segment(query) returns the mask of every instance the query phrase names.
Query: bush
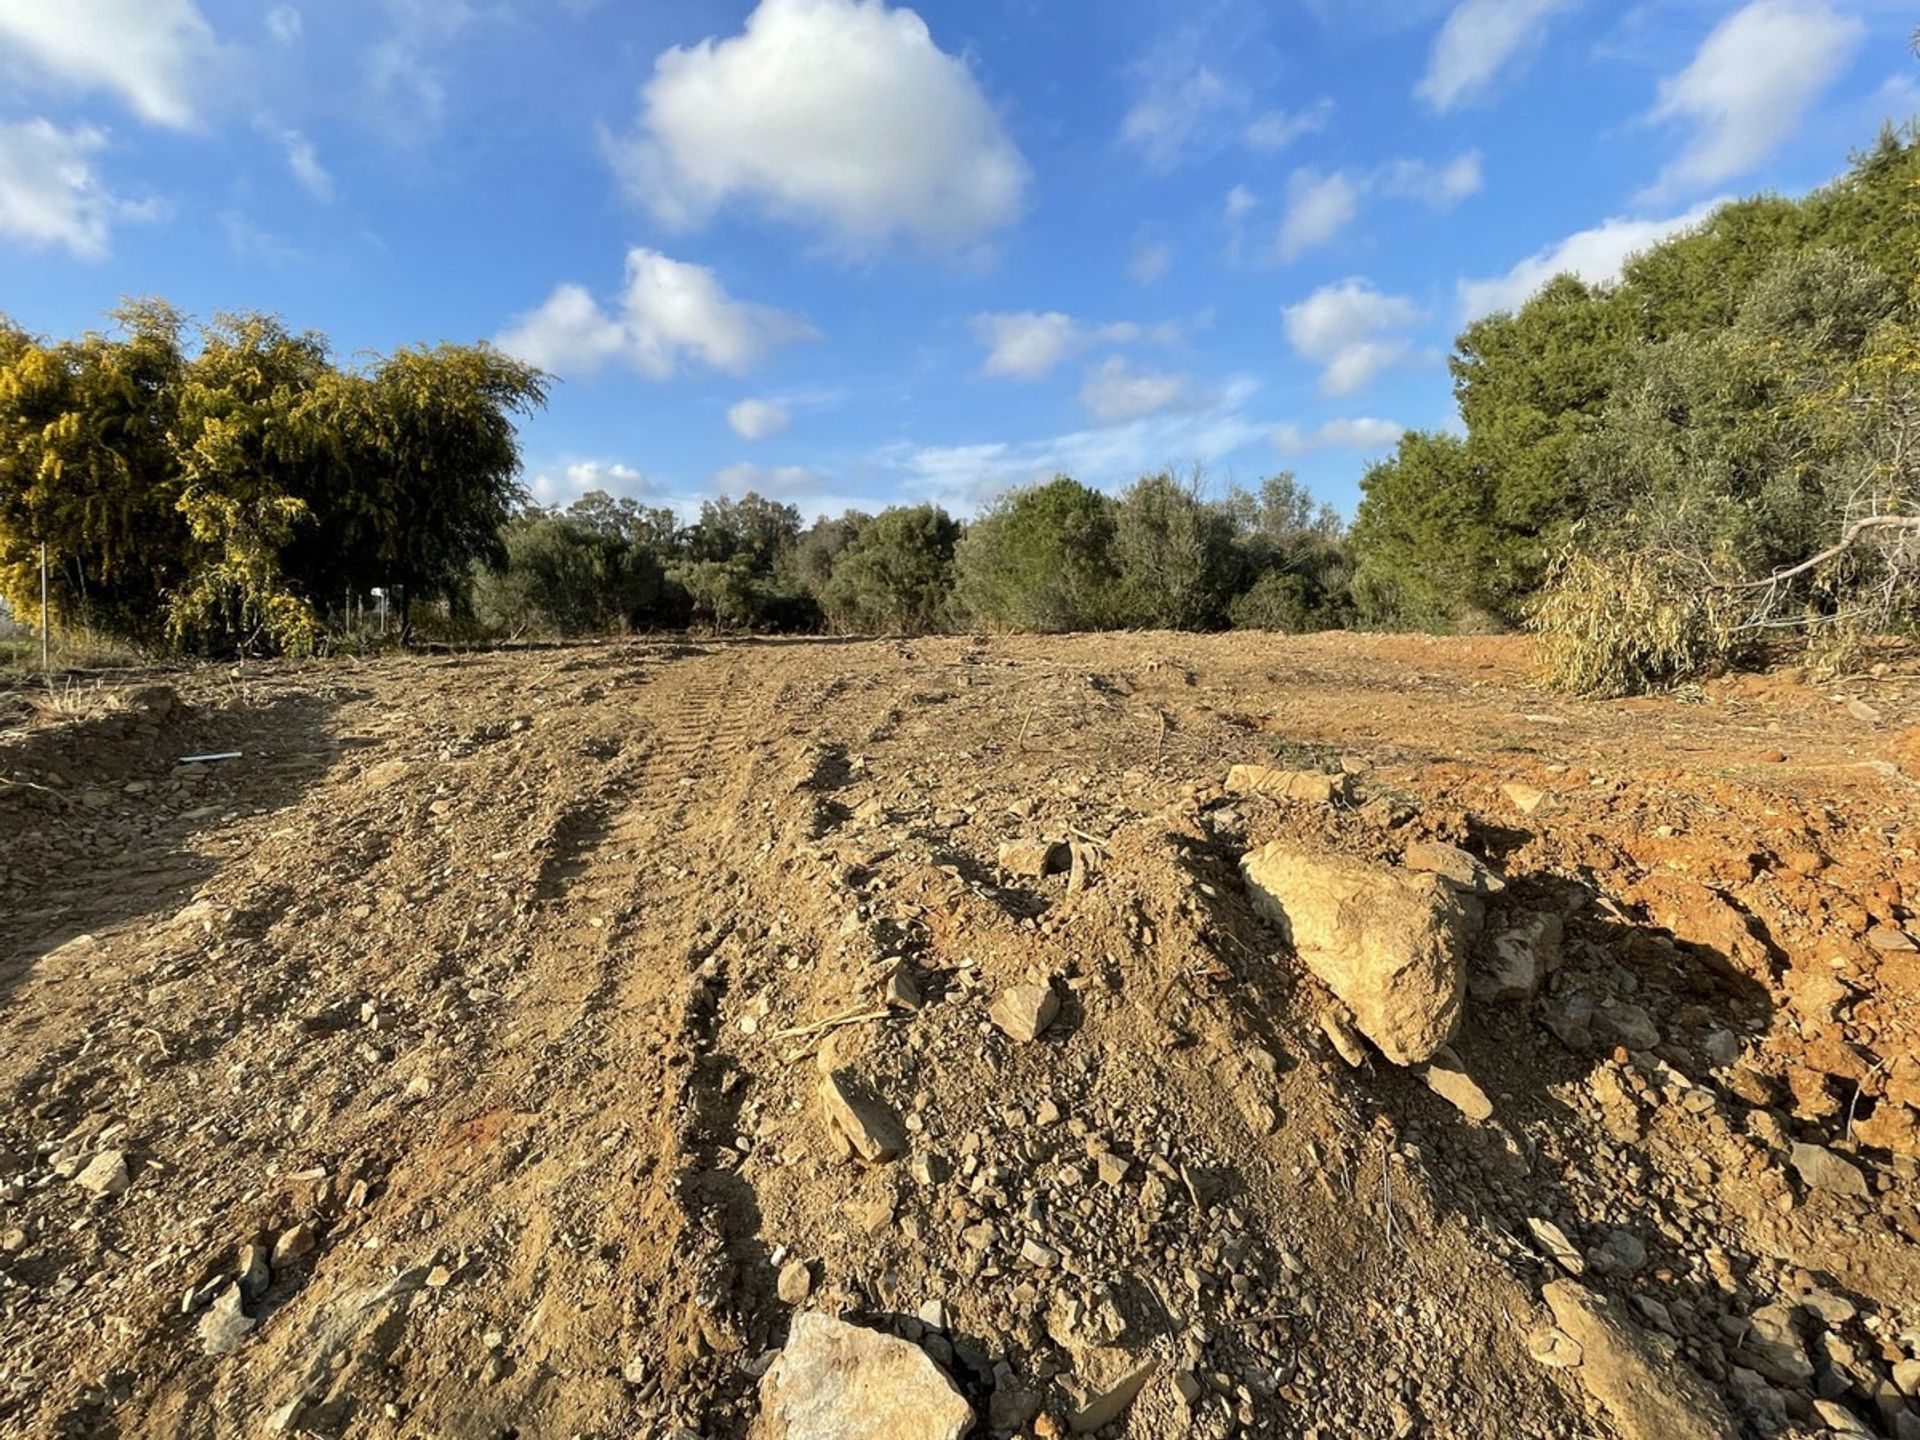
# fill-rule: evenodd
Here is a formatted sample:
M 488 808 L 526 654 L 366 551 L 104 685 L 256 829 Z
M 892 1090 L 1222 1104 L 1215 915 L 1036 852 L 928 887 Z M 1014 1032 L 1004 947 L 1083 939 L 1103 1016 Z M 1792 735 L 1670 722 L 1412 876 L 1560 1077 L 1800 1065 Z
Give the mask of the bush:
M 953 578 L 953 558 L 961 527 L 939 507 L 924 505 L 890 508 L 863 526 L 834 566 L 829 579 L 819 594 L 827 619 L 838 629 L 922 632 L 940 628 L 947 622 Z

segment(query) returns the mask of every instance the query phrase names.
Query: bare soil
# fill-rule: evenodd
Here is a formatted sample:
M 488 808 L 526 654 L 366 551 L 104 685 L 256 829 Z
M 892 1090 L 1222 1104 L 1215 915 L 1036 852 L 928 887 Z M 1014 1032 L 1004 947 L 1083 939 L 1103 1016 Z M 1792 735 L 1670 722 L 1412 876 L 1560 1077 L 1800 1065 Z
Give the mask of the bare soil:
M 1582 1282 L 1615 1296 L 1755 1434 L 1841 1434 L 1833 1405 L 1882 1436 L 1920 1429 L 1899 1382 L 1920 1376 L 1920 919 L 1920 681 L 1910 663 L 1822 687 L 1791 674 L 1723 680 L 1685 696 L 1614 704 L 1569 702 L 1532 689 L 1518 640 L 1134 635 L 1047 639 L 605 644 L 550 651 L 194 669 L 145 679 L 110 713 L 35 714 L 1 696 L 0 1001 L 0 1434 L 26 1436 L 743 1437 L 794 1306 L 776 1277 L 803 1260 L 808 1305 L 921 1341 L 974 1403 L 982 1433 L 1055 1435 L 1103 1363 L 1156 1363 L 1113 1435 L 1617 1436 L 1574 1372 L 1533 1359 L 1542 1284 L 1562 1273 L 1527 1223 L 1550 1219 L 1590 1258 Z M 1315 1023 L 1328 998 L 1247 902 L 1238 856 L 1284 837 L 1390 862 L 1417 838 L 1459 842 L 1508 876 L 1501 912 L 1558 916 L 1565 959 L 1534 1003 L 1471 1006 L 1456 1048 L 1495 1109 L 1476 1125 L 1405 1070 L 1343 1065 Z M 868 1165 L 839 1153 L 816 1096 L 826 1066 L 902 1117 L 910 1154 Z M 1323 807 L 1225 794 L 1230 764 L 1351 770 L 1354 802 Z M 1001 990 L 1053 982 L 1064 1009 L 1040 1040 L 1018 1045 L 987 1020 Z M 1033 835 L 1079 841 L 1077 875 L 1003 874 L 997 847 Z M 207 1354 L 208 1310 L 223 1287 L 298 1226 L 244 1290 L 245 1333 Z M 1803 1141 L 1859 1167 L 1862 1195 L 1812 1189 L 1789 1161 Z M 1754 1335 L 1784 1305 L 1805 1367 Z M 80 1178 L 117 1152 L 128 1184 L 96 1195 Z M 902 963 L 924 1004 L 888 1010 L 885 986 Z

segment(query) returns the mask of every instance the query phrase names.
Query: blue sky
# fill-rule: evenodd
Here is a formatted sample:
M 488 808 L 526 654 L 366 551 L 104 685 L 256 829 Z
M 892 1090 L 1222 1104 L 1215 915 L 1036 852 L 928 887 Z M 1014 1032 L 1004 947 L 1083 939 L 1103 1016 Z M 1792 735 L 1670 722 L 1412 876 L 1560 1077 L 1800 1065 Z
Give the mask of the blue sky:
M 1920 112 L 1920 67 L 1907 52 L 1912 5 L 1881 0 L 1310 0 L 1161 4 L 1129 0 L 760 0 L 287 0 L 0 0 L 0 311 L 51 335 L 93 328 L 122 295 L 161 294 L 195 314 L 254 307 L 329 333 L 342 357 L 412 342 L 491 340 L 556 372 L 552 404 L 523 434 L 529 486 L 549 502 L 598 487 L 692 510 L 705 495 L 756 488 L 814 513 L 932 498 L 965 513 L 998 489 L 1063 470 L 1110 489 L 1168 464 L 1247 484 L 1285 467 L 1347 511 L 1363 468 L 1402 428 L 1453 423 L 1444 352 L 1465 317 L 1516 303 L 1559 267 L 1606 279 L 1625 255 L 1740 193 L 1805 190 L 1832 177 L 1881 124 Z

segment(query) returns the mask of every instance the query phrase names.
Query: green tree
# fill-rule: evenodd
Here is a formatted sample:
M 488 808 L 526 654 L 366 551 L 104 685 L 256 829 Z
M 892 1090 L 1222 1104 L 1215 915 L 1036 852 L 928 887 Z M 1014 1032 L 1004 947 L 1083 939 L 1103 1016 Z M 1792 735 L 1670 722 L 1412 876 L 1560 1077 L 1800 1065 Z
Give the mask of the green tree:
M 928 505 L 889 508 L 863 526 L 833 568 L 820 596 L 828 620 L 842 631 L 875 630 L 922 632 L 941 628 L 947 619 L 953 586 L 954 553 L 961 527 L 939 507 Z
M 1122 495 L 1114 508 L 1112 555 L 1118 578 L 1116 597 L 1119 615 L 1129 624 L 1142 627 L 1193 630 L 1216 628 L 1225 623 L 1228 600 L 1237 577 L 1233 519 L 1226 511 L 1203 500 L 1200 476 L 1185 483 L 1163 473 L 1142 477 Z
M 50 602 L 59 623 L 92 625 L 120 637 L 143 641 L 163 639 L 167 596 L 186 574 L 186 527 L 176 507 L 183 484 L 171 438 L 184 366 L 181 316 L 163 303 L 144 300 L 114 311 L 118 334 L 89 333 L 77 340 L 49 343 L 33 339 L 10 322 L 0 329 L 0 591 L 20 617 L 38 617 L 40 544 L 47 543 L 56 571 Z
M 1116 612 L 1117 573 L 1112 558 L 1114 523 L 1112 500 L 1068 477 L 1060 476 L 1047 483 L 1009 492 L 998 499 L 967 530 L 955 551 L 956 603 L 976 622 L 1002 628 L 1048 632 L 1094 629 L 1110 624 Z

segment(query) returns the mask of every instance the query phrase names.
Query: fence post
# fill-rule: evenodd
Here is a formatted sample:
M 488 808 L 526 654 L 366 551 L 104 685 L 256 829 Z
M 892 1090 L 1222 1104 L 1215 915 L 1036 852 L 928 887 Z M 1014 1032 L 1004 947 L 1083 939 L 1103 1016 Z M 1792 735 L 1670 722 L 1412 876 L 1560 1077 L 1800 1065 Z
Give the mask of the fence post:
M 50 672 L 50 651 L 48 550 L 47 543 L 43 540 L 40 547 L 40 576 L 42 663 L 43 672 Z

